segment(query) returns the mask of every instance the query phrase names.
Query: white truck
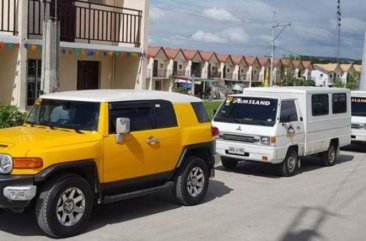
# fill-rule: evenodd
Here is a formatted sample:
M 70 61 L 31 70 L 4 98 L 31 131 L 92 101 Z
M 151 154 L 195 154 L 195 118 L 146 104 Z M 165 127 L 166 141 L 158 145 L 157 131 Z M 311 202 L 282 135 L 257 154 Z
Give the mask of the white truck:
M 315 87 L 274 87 L 272 88 L 253 88 L 245 89 L 243 94 L 228 96 L 216 113 L 212 122 L 213 126 L 218 129 L 216 139 L 216 152 L 220 155 L 223 166 L 229 169 L 235 168 L 239 161 L 251 161 L 278 164 L 282 176 L 294 176 L 301 166 L 300 157 L 311 155 L 319 155 L 323 166 L 330 166 L 335 164 L 340 147 L 350 144 L 351 138 L 351 92 L 346 89 Z
M 366 142 L 366 91 L 352 91 L 351 93 L 352 105 L 352 122 L 351 137 L 351 141 L 354 142 Z

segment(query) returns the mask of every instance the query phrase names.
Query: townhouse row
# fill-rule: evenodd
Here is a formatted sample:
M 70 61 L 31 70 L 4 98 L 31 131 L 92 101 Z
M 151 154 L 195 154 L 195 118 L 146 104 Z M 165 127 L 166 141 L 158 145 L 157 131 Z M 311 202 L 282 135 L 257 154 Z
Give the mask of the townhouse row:
M 41 76 L 42 71 L 43 27 L 43 21 L 57 16 L 60 23 L 59 80 L 59 91 L 90 89 L 111 89 L 115 88 L 144 89 L 146 85 L 144 73 L 144 54 L 147 50 L 147 38 L 146 31 L 149 9 L 149 0 L 13 0 L 0 0 L 0 104 L 13 104 L 24 110 L 31 106 L 41 93 L 47 93 L 48 80 L 42 81 Z
M 147 68 L 146 66 L 147 88 L 150 90 L 159 90 L 172 91 L 175 80 L 186 79 L 215 79 L 234 83 L 239 81 L 244 83 L 248 87 L 253 87 L 262 85 L 264 81 L 269 81 L 269 77 L 271 61 L 270 58 L 262 58 L 250 56 L 234 55 L 229 54 L 225 55 L 214 52 L 174 48 L 154 47 L 148 47 L 147 56 Z M 292 61 L 288 59 L 275 59 L 273 65 L 273 78 L 274 84 L 282 85 L 291 79 L 303 79 L 307 80 L 311 79 L 311 73 L 313 69 L 313 64 L 309 61 Z
M 187 80 L 198 79 L 214 79 L 224 81 L 227 83 L 243 82 L 246 87 L 253 87 L 261 85 L 270 80 L 270 71 L 271 59 L 250 56 L 232 55 L 229 54 L 225 55 L 207 51 L 159 47 L 148 47 L 146 74 L 147 79 L 146 83 L 149 90 L 159 90 L 172 91 L 175 81 L 183 79 Z M 314 80 L 317 86 L 333 86 L 338 78 L 345 84 L 350 73 L 361 73 L 361 65 L 345 64 L 314 64 L 309 61 L 290 60 L 285 58 L 280 59 L 274 59 L 273 68 L 273 83 L 276 85 L 283 85 L 292 79 Z

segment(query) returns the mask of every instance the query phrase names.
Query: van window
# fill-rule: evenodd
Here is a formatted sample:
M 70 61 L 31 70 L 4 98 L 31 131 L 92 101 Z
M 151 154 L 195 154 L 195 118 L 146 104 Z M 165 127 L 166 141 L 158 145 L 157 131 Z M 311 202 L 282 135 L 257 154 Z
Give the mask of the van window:
M 235 123 L 252 125 L 267 126 L 275 126 L 277 112 L 278 100 L 269 98 L 247 97 L 235 97 L 229 96 L 218 111 L 215 117 L 214 121 L 219 122 Z
M 176 127 L 177 125 L 177 121 L 173 106 L 170 102 L 166 101 L 158 101 L 154 103 L 154 104 L 157 120 L 157 128 L 163 128 Z
M 315 94 L 313 95 L 312 96 L 312 114 L 313 116 L 317 116 L 328 115 L 329 113 L 329 98 L 328 94 Z
M 116 133 L 116 118 L 130 118 L 130 128 L 131 132 L 135 131 L 139 131 L 153 129 L 155 128 L 154 110 L 151 103 L 130 103 L 126 102 L 122 103 L 118 102 L 116 103 L 112 103 L 109 105 L 110 109 L 109 117 L 110 119 L 110 133 Z
M 197 118 L 200 124 L 201 123 L 210 122 L 210 118 L 204 105 L 203 102 L 193 102 L 191 104 L 193 108 Z
M 354 97 L 352 97 L 352 116 L 366 117 L 366 98 Z
M 346 113 L 347 111 L 347 101 L 346 94 L 342 93 L 343 94 L 333 94 L 332 98 L 333 106 L 333 113 L 335 114 Z
M 282 101 L 281 106 L 281 111 L 280 122 L 283 123 L 294 122 L 298 121 L 298 118 L 296 106 L 294 101 L 292 100 L 288 101 Z

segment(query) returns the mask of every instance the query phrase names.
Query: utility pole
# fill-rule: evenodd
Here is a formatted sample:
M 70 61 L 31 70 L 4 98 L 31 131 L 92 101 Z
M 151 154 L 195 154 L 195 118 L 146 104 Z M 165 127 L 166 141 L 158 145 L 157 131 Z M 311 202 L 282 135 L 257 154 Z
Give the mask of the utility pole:
M 41 94 L 50 93 L 59 91 L 59 58 L 60 36 L 60 24 L 58 20 L 58 0 L 55 0 L 54 5 L 55 12 L 52 18 L 50 13 L 44 16 L 43 27 L 43 34 L 42 38 L 43 42 L 42 53 L 42 64 L 41 87 Z M 46 10 L 48 5 L 53 3 L 44 0 L 43 4 Z
M 359 86 L 359 90 L 361 90 L 365 91 L 366 89 L 366 32 L 365 30 L 364 43 L 364 47 L 362 63 L 362 70 L 360 82 Z
M 272 51 L 271 56 L 270 75 L 270 87 L 274 86 L 273 85 L 273 70 L 274 66 L 273 65 L 275 54 L 276 46 L 275 42 L 276 40 L 282 33 L 286 28 L 287 27 L 291 26 L 291 22 L 289 22 L 285 24 L 281 24 L 277 23 L 276 18 L 276 13 L 274 10 L 273 15 L 272 34 Z M 276 34 L 276 28 L 282 28 L 277 35 Z
M 341 0 L 337 0 L 337 24 L 338 34 L 337 53 L 337 61 L 339 65 L 340 60 L 340 56 L 341 42 L 341 19 L 342 21 L 341 14 Z

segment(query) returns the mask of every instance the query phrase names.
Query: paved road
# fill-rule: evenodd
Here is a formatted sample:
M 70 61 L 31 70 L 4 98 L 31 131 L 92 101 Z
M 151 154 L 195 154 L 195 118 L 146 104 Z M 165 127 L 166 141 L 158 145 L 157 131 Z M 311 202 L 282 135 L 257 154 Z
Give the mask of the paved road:
M 211 182 L 207 197 L 204 204 L 193 207 L 183 207 L 176 204 L 170 193 L 163 193 L 98 207 L 94 212 L 87 231 L 83 234 L 68 240 L 90 241 L 95 240 L 148 240 L 167 241 L 180 240 L 184 241 L 207 240 L 219 240 L 292 241 L 327 240 L 332 241 L 357 240 L 366 240 L 366 146 L 354 145 L 341 152 L 340 164 L 329 168 L 320 168 L 316 158 L 308 158 L 303 161 L 303 172 L 295 177 L 287 178 L 280 178 L 275 175 L 275 170 L 269 166 L 247 163 L 239 166 L 235 172 L 228 172 L 218 167 L 216 178 Z M 0 240 L 35 240 L 39 241 L 48 240 L 37 227 L 33 214 L 29 212 L 24 214 L 13 214 L 9 212 L 0 212 Z

